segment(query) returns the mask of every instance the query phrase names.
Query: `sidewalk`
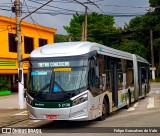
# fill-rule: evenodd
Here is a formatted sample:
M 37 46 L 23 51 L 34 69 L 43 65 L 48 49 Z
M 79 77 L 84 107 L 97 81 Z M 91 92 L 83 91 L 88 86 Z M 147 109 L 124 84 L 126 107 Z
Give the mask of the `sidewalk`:
M 18 107 L 18 95 L 17 93 L 13 93 L 10 95 L 4 96 L 0 96 L 0 127 L 5 127 L 6 125 L 6 127 L 11 124 L 13 124 L 20 121 L 24 120 L 28 118 L 27 114 L 26 109 L 22 110 L 19 110 Z
M 18 94 L 16 93 L 12 93 L 11 95 L 5 96 L 0 96 L 0 127 L 6 127 L 17 122 L 19 122 L 27 119 L 28 118 L 26 109 L 22 110 L 19 110 L 18 107 Z M 153 93 L 155 93 L 158 94 L 155 92 L 159 91 L 160 93 L 160 83 L 151 83 L 151 92 Z M 160 96 L 160 95 L 158 96 L 159 98 Z
M 151 82 L 150 85 L 151 89 L 151 93 L 153 93 L 160 94 L 160 82 Z

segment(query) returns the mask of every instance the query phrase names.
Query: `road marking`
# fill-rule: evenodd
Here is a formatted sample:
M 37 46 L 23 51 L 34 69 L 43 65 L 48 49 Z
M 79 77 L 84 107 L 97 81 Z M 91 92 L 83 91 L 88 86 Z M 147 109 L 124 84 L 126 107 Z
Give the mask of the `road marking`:
M 154 97 L 152 97 L 148 99 L 148 103 L 147 108 L 154 108 Z
M 134 107 L 130 107 L 127 111 L 134 111 L 137 106 L 138 106 L 139 102 L 137 102 L 132 106 Z
M 139 102 L 136 102 L 133 107 L 136 108 L 138 106 Z
M 13 115 L 28 115 L 28 111 L 24 111 L 16 114 Z
M 130 107 L 127 111 L 134 111 L 136 109 L 134 107 Z
M 34 122 L 34 123 L 42 121 L 40 120 L 32 120 L 29 122 Z
M 160 90 L 156 90 L 156 94 L 160 94 Z
M 151 89 L 150 93 L 154 94 L 155 93 L 156 94 L 160 94 L 160 88 L 155 88 Z

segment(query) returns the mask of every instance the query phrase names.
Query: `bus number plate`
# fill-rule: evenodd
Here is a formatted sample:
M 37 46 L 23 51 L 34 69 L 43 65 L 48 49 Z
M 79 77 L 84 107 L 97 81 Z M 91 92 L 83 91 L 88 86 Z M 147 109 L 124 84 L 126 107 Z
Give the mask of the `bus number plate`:
M 50 120 L 54 120 L 57 119 L 57 115 L 46 115 L 46 119 Z

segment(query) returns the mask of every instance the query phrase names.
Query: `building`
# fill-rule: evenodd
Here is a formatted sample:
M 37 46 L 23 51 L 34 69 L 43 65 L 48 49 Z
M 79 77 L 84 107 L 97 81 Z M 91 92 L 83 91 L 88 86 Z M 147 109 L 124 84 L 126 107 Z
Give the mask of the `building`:
M 18 71 L 17 54 L 17 42 L 15 41 L 16 35 L 16 24 L 15 19 L 2 16 L 0 16 L 0 90 L 4 88 L 4 87 L 8 87 L 12 86 L 17 83 L 16 82 L 18 75 L 17 76 Z M 48 43 L 54 43 L 54 35 L 56 31 L 55 29 L 33 24 L 26 22 L 22 22 L 21 25 L 21 29 L 22 45 L 21 43 L 22 49 L 22 57 L 24 58 L 29 57 L 29 55 L 31 52 L 33 50 Z M 28 68 L 27 65 L 27 63 L 23 63 L 23 67 L 25 75 L 26 76 Z

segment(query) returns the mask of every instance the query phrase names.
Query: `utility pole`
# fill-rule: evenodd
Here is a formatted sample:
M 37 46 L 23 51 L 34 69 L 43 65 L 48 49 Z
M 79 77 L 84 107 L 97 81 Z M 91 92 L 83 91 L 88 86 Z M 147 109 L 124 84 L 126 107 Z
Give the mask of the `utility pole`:
M 87 41 L 87 22 L 88 24 L 87 19 L 87 6 L 85 6 L 85 21 L 84 28 L 85 26 L 84 31 L 84 41 Z
M 21 10 L 20 4 L 21 6 L 20 0 L 16 0 L 14 1 L 15 11 L 13 7 L 13 10 L 15 12 L 16 18 L 16 36 L 15 40 L 17 41 L 17 54 L 18 70 L 18 79 L 20 75 L 21 77 L 21 81 L 18 82 L 18 108 L 20 109 L 24 109 L 25 107 L 24 91 L 24 82 L 23 71 L 22 62 L 19 61 L 23 58 L 22 55 L 21 39 L 21 21 L 35 12 L 46 5 L 52 1 L 54 0 L 49 0 L 49 1 L 45 3 L 41 6 L 35 10 L 31 12 L 27 15 L 21 19 L 20 20 Z
M 21 39 L 21 30 L 20 21 L 21 9 L 20 4 L 20 0 L 15 0 L 14 5 L 15 3 L 15 7 L 16 23 L 16 36 L 15 40 L 17 41 L 17 54 L 18 70 L 18 75 L 20 72 L 19 73 L 20 69 L 22 73 L 23 73 L 22 63 L 20 61 L 22 58 L 22 54 Z M 24 109 L 25 107 L 24 91 L 24 83 L 23 74 L 22 75 L 21 73 L 22 77 L 21 81 L 18 82 L 18 108 L 20 109 Z M 18 77 L 20 76 L 19 74 Z
M 85 40 L 83 41 L 87 41 L 87 22 L 88 24 L 87 19 L 87 11 L 88 7 L 83 3 L 80 2 L 76 0 L 73 0 L 76 2 L 80 4 L 85 7 L 85 19 L 84 23 L 85 21 L 84 25 L 84 40 L 82 37 L 83 40 L 81 41 Z M 82 32 L 83 34 L 83 22 L 82 24 Z M 91 3 L 89 2 L 84 2 L 87 3 Z M 82 35 L 82 36 L 83 36 L 83 35 Z
M 87 19 L 87 6 L 85 6 L 85 27 L 84 32 L 85 30 L 84 37 L 84 41 L 87 41 L 87 22 L 88 24 Z
M 71 42 L 72 41 L 71 36 L 70 34 L 69 36 L 69 42 Z
M 152 79 L 155 80 L 155 71 L 156 69 L 154 63 L 154 55 L 153 42 L 153 30 L 150 30 L 150 38 L 151 52 L 151 60 L 152 68 L 151 66 L 152 74 Z
M 84 41 L 85 37 L 84 39 L 85 35 L 85 33 L 83 32 L 85 32 L 84 28 L 85 30 L 85 25 L 83 21 L 82 23 L 82 34 L 81 41 Z
M 82 36 L 81 41 L 87 41 L 87 6 L 85 6 L 85 20 L 86 21 L 82 22 Z

